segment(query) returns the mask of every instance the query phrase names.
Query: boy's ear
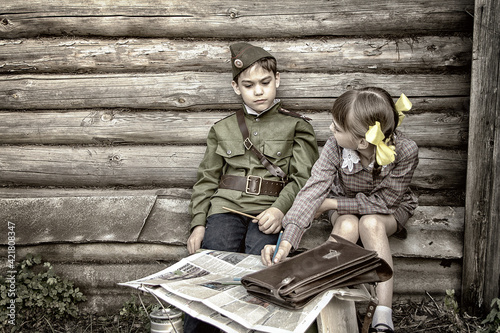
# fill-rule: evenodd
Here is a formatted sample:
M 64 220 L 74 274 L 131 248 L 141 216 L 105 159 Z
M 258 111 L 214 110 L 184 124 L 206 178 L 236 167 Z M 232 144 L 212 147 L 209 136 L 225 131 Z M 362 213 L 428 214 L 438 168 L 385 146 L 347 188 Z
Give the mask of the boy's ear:
M 276 84 L 276 88 L 278 88 L 280 85 L 280 73 L 278 72 L 276 72 L 275 80 Z
M 237 95 L 241 95 L 241 94 L 238 84 L 233 80 L 231 83 L 231 84 L 233 88 L 233 89 Z
M 358 149 L 366 149 L 368 148 L 370 144 L 365 138 L 361 138 L 359 143 L 358 145 Z

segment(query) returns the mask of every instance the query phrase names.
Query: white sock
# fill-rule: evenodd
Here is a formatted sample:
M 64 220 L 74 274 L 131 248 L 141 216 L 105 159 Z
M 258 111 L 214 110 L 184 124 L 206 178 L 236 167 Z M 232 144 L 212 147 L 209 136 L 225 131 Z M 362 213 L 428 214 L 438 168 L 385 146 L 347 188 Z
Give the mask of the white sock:
M 392 319 L 392 309 L 388 307 L 380 305 L 376 307 L 373 317 L 372 323 L 372 327 L 374 327 L 378 324 L 382 323 L 385 324 L 393 329 L 394 329 L 394 325 Z

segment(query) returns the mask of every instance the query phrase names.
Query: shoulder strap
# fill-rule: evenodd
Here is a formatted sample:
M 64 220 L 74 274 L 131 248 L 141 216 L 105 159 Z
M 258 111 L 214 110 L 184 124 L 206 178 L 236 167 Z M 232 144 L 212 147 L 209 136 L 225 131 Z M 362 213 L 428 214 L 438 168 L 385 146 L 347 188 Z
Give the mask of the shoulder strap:
M 236 114 L 239 128 L 243 136 L 244 141 L 243 143 L 246 149 L 252 151 L 256 155 L 259 160 L 273 176 L 279 177 L 283 180 L 285 180 L 287 176 L 285 172 L 278 166 L 275 165 L 264 156 L 253 144 L 250 140 L 249 136 L 249 132 L 245 122 L 244 111 L 241 109 L 236 112 Z
M 278 110 L 279 113 L 290 116 L 303 119 L 307 121 L 311 121 L 312 119 L 298 113 L 293 111 L 290 111 L 280 107 Z

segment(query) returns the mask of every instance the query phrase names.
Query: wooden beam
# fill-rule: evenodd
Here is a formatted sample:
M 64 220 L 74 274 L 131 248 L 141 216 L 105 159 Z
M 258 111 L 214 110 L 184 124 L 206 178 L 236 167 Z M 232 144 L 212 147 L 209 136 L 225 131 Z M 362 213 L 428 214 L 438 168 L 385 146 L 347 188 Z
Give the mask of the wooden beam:
M 177 188 L 173 187 L 165 188 L 158 187 L 119 188 L 82 188 L 42 187 L 38 188 L 26 187 L 0 187 L 0 198 L 37 198 L 60 197 L 67 197 L 74 196 L 78 197 L 101 196 L 110 196 L 117 195 L 122 196 L 147 195 L 156 195 L 163 198 L 190 199 L 192 192 L 192 188 Z M 441 206 L 464 207 L 465 203 L 465 188 L 452 190 L 448 189 L 434 190 L 413 188 L 414 191 L 418 198 L 420 206 Z
M 320 313 L 317 319 L 318 333 L 347 333 L 358 332 L 357 315 L 354 301 L 341 300 L 341 299 L 334 297 Z
M 182 38 L 205 37 L 231 38 L 316 36 L 347 35 L 384 35 L 396 33 L 411 35 L 441 34 L 445 33 L 468 32 L 472 31 L 472 20 L 466 10 L 472 11 L 473 0 L 424 0 L 416 2 L 396 2 L 389 0 L 370 2 L 362 1 L 336 2 L 316 0 L 308 1 L 306 6 L 302 0 L 280 2 L 235 0 L 230 2 L 219 0 L 209 0 L 201 2 L 193 0 L 178 0 L 163 2 L 160 7 L 155 0 L 139 0 L 134 2 L 93 0 L 77 3 L 62 0 L 52 1 L 48 5 L 45 1 L 33 0 L 28 3 L 22 0 L 11 0 L 4 4 L 2 9 L 0 31 L 0 38 L 34 37 L 38 35 L 109 36 L 166 37 Z
M 32 109 L 38 110 L 49 109 L 109 108 L 147 108 L 154 109 L 177 108 L 186 109 L 196 107 L 206 108 L 211 107 L 219 107 L 222 101 L 236 105 L 240 103 L 240 97 L 235 94 L 230 84 L 232 79 L 230 73 L 175 72 L 162 74 L 110 74 L 76 75 L 17 75 L 0 77 L 0 103 L 3 109 L 17 110 Z M 434 74 L 393 75 L 360 73 L 344 74 L 283 73 L 277 96 L 289 102 L 295 101 L 301 103 L 303 108 L 307 108 L 309 100 L 319 98 L 332 100 L 349 89 L 367 86 L 376 86 L 385 88 L 392 96 L 398 96 L 403 92 L 410 98 L 419 97 L 468 96 L 470 89 L 470 76 L 463 74 L 446 75 Z
M 110 247 L 106 250 L 98 243 L 137 244 L 153 244 L 173 246 L 185 246 L 188 236 L 190 217 L 188 210 L 190 198 L 183 189 L 151 190 L 63 190 L 38 190 L 22 191 L 6 189 L 0 192 L 0 219 L 16 223 L 16 242 L 17 246 L 51 244 L 58 243 L 66 245 L 55 251 L 63 257 L 71 257 L 65 252 L 74 252 L 75 259 L 86 257 L 102 262 L 107 262 L 106 257 L 115 262 L 115 256 L 110 253 L 121 251 L 119 247 Z M 462 258 L 462 244 L 464 217 L 464 207 L 420 206 L 407 224 L 408 237 L 405 241 L 391 238 L 391 249 L 396 257 L 418 257 L 452 259 Z M 332 228 L 330 223 L 325 219 L 318 219 L 303 237 L 300 247 L 306 249 L 312 248 L 327 240 Z M 162 251 L 156 251 L 153 246 L 149 252 L 139 248 L 136 252 L 124 250 L 121 259 L 131 261 L 140 261 L 146 256 L 160 260 L 163 255 Z M 7 244 L 7 239 L 0 240 L 0 244 Z M 52 252 L 47 249 L 41 252 Z
M 138 72 L 142 73 L 184 71 L 226 72 L 230 70 L 230 64 L 225 60 L 230 58 L 229 46 L 232 42 L 212 40 L 144 39 L 129 38 L 110 39 L 39 38 L 35 39 L 23 39 L 1 40 L 0 57 L 2 61 L 0 73 L 94 73 L 98 72 L 115 73 Z M 442 37 L 436 36 L 424 36 L 412 38 L 336 38 L 281 40 L 250 40 L 249 42 L 269 50 L 278 60 L 278 68 L 280 72 L 311 72 L 332 73 L 361 71 L 365 72 L 392 71 L 404 72 L 454 69 L 467 67 L 468 72 L 470 64 L 472 43 L 470 39 L 453 36 Z
M 489 311 L 492 299 L 500 297 L 500 243 L 498 239 L 500 232 L 500 80 L 500 45 L 499 41 L 500 23 L 500 2 L 493 0 L 476 0 L 475 15 L 472 72 L 471 107 L 466 202 L 466 211 L 464 264 L 462 288 L 462 302 L 469 314 L 483 314 Z
M 0 111 L 0 144 L 60 144 L 64 145 L 127 144 L 184 144 L 196 145 L 205 144 L 209 129 L 216 122 L 233 112 L 183 112 L 149 111 L 137 112 L 130 110 L 81 110 L 68 112 L 48 111 L 29 112 L 9 111 Z M 415 140 L 419 147 L 465 148 L 467 144 L 468 114 L 461 110 L 433 113 L 422 113 L 421 107 L 431 108 L 428 100 L 419 98 L 413 100 L 415 107 L 413 112 L 409 112 L 400 128 L 406 136 Z M 310 118 L 320 144 L 324 144 L 332 134 L 329 128 L 332 119 L 329 111 L 315 113 L 301 112 Z M 445 102 L 438 99 L 429 102 L 444 106 Z
M 138 264 L 148 262 L 164 262 L 173 263 L 189 255 L 186 244 L 175 245 L 164 243 L 142 243 L 94 242 L 85 243 L 50 243 L 34 245 L 18 245 L 16 249 L 16 255 L 23 259 L 28 253 L 39 253 L 46 260 L 59 263 L 65 262 L 74 263 L 90 262 L 101 265 L 112 264 Z
M 0 175 L 0 185 L 9 186 L 61 186 L 65 187 L 108 186 L 148 186 L 171 187 L 191 187 L 196 181 L 196 173 L 205 151 L 205 147 L 201 146 L 148 145 L 149 146 L 85 146 L 81 147 L 59 146 L 3 146 L 0 161 L 2 168 Z M 419 164 L 415 172 L 412 183 L 414 187 L 424 189 L 463 189 L 465 183 L 466 153 L 460 150 L 447 150 L 435 148 L 419 148 Z

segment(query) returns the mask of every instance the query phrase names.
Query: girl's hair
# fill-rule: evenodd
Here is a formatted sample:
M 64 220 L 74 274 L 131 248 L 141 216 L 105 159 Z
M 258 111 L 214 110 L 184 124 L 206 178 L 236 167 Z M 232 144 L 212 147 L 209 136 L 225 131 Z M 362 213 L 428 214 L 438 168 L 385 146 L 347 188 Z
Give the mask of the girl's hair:
M 273 72 L 274 76 L 276 76 L 277 70 L 277 63 L 275 58 L 271 57 L 265 57 L 258 60 L 236 76 L 233 80 L 237 83 L 239 78 L 240 74 L 244 72 L 250 68 L 256 65 L 257 65 L 261 66 L 264 70 L 268 71 Z
M 380 122 L 381 128 L 386 138 L 391 139 L 399 119 L 394 103 L 391 96 L 386 90 L 375 87 L 368 87 L 360 89 L 350 90 L 341 95 L 335 102 L 332 109 L 333 119 L 340 128 L 358 138 L 363 138 L 371 125 L 375 125 L 376 120 Z

